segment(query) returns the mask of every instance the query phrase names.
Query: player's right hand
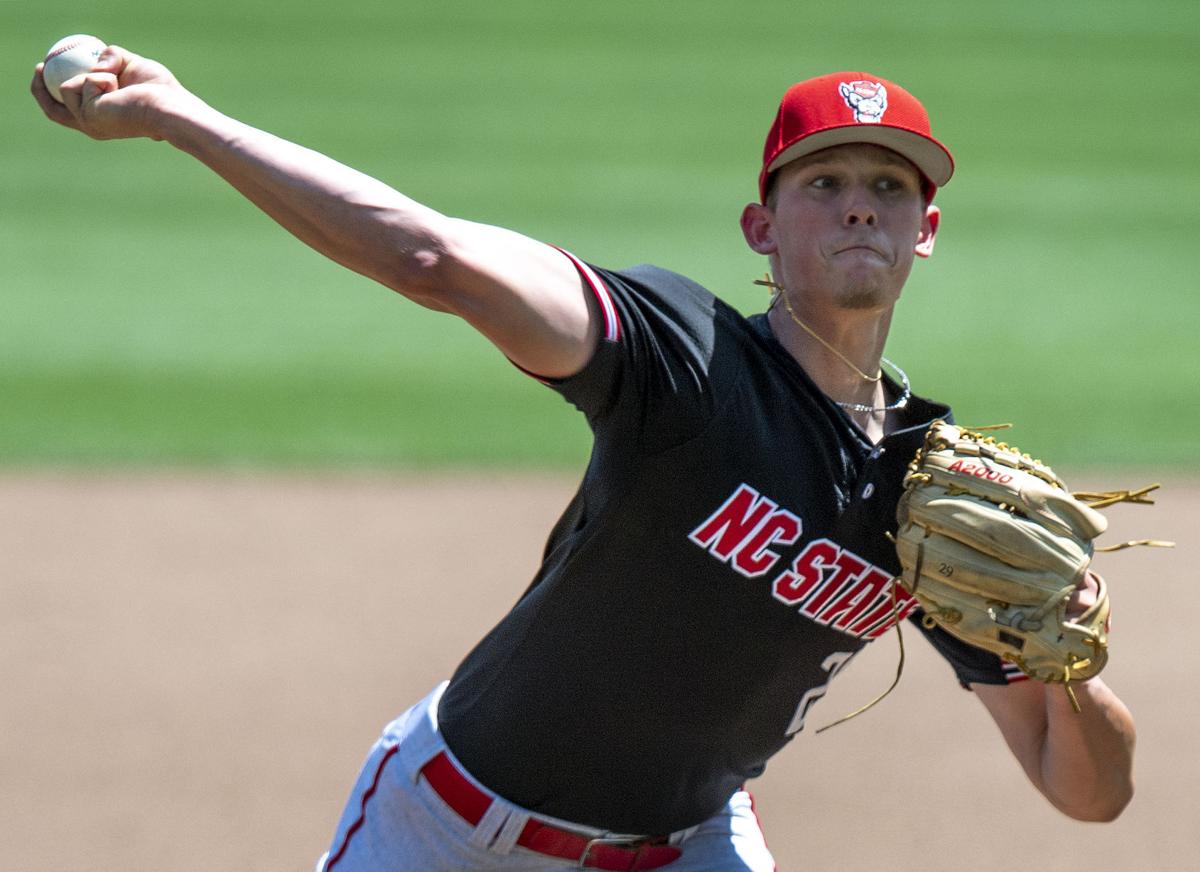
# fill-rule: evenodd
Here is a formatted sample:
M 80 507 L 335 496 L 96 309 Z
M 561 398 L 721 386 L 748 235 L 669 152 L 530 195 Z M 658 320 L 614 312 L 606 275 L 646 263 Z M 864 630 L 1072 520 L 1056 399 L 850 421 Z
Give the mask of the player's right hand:
M 43 64 L 37 64 L 31 85 L 31 92 L 44 113 L 50 120 L 99 140 L 144 137 L 161 139 L 161 111 L 173 100 L 194 99 L 165 66 L 111 44 L 100 56 L 91 72 L 74 77 L 62 85 L 63 104 L 55 101 L 46 88 L 42 75 Z

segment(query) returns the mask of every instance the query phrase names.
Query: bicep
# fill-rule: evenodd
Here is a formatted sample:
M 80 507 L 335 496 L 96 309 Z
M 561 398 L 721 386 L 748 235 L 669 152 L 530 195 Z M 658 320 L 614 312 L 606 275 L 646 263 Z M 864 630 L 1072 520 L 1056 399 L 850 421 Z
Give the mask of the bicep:
M 600 336 L 602 316 L 593 292 L 572 260 L 561 251 L 513 231 L 458 219 L 446 219 L 441 229 L 441 260 L 439 268 L 430 272 L 437 285 L 421 303 L 459 315 L 497 346 L 510 360 L 527 371 L 548 378 L 565 378 L 581 370 L 591 357 Z

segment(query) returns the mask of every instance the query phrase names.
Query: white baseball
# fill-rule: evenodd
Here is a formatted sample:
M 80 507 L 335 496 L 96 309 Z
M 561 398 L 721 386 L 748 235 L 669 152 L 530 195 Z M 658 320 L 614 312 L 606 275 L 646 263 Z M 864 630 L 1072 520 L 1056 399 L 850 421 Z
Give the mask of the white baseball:
M 62 103 L 61 86 L 69 79 L 92 70 L 106 44 L 96 37 L 84 34 L 77 34 L 62 38 L 52 46 L 47 53 L 42 74 L 46 87 L 55 100 Z

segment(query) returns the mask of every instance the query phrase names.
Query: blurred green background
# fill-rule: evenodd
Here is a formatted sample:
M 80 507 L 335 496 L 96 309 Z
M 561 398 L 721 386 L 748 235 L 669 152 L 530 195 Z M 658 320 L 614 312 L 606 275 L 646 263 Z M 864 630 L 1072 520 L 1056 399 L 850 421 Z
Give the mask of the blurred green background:
M 250 207 L 207 170 L 163 143 L 97 143 L 45 122 L 26 91 L 33 65 L 59 36 L 86 31 L 164 61 L 192 90 L 235 117 L 334 156 L 447 213 L 515 228 L 611 268 L 649 260 L 692 276 L 746 312 L 761 309 L 766 296 L 750 283 L 765 267 L 742 243 L 736 217 L 753 192 L 762 138 L 787 84 L 832 69 L 863 69 L 897 80 L 921 96 L 958 163 L 958 176 L 938 197 L 945 214 L 936 256 L 916 267 L 887 349 L 922 393 L 952 401 L 964 423 L 1019 422 L 1010 440 L 1060 466 L 1198 467 L 1193 448 L 1200 407 L 1199 297 L 1193 265 L 1200 247 L 1200 125 L 1193 96 L 1200 66 L 1200 4 L 1193 2 L 847 4 L 779 2 L 386 2 L 295 4 L 221 0 L 195 5 L 112 1 L 38 4 L 0 0 L 0 464 L 10 467 L 147 466 L 578 467 L 589 450 L 583 419 L 555 395 L 510 368 L 495 350 L 454 319 L 425 311 L 311 253 Z

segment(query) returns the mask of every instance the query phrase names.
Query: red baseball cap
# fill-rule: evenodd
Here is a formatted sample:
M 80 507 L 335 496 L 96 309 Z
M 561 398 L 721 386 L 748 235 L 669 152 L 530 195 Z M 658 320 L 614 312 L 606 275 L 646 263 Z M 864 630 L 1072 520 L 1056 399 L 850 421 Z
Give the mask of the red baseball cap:
M 943 186 L 951 177 L 954 167 L 952 155 L 932 134 L 927 111 L 913 95 L 899 85 L 864 72 L 840 72 L 813 78 L 793 85 L 785 93 L 765 143 L 763 165 L 759 180 L 760 197 L 765 202 L 768 179 L 771 173 L 790 161 L 829 147 L 851 143 L 869 143 L 887 147 L 909 160 L 933 187 Z

